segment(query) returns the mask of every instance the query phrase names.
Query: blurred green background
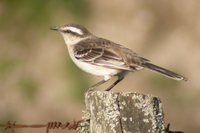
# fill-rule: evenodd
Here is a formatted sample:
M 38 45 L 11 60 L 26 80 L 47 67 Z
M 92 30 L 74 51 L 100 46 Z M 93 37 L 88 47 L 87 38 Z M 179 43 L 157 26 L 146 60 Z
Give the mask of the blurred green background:
M 90 75 L 78 69 L 69 58 L 67 50 L 61 35 L 48 29 L 52 26 L 56 26 L 71 23 L 76 23 L 84 25 L 93 33 L 97 35 L 114 41 L 115 42 L 122 44 L 143 56 L 149 59 L 154 63 L 173 70 L 188 77 L 189 82 L 177 82 L 154 73 L 145 70 L 134 74 L 129 74 L 126 79 L 113 89 L 113 91 L 131 91 L 154 95 L 160 97 L 163 103 L 166 124 L 170 122 L 172 130 L 179 130 L 192 133 L 198 133 L 200 130 L 200 39 L 200 1 L 176 0 L 172 1 L 164 0 L 150 0 L 146 1 L 142 0 L 115 0 L 111 1 L 103 0 L 53 0 L 49 1 L 35 0 L 1 0 L 0 3 L 0 102 L 0 123 L 5 123 L 9 120 L 28 124 L 41 123 L 45 123 L 49 121 L 62 121 L 62 122 L 81 119 L 82 113 L 82 109 L 84 109 L 84 92 L 90 86 L 102 78 Z M 44 132 L 44 129 L 19 129 L 15 132 Z M 1 129 L 0 132 L 10 132 Z M 99 88 L 102 90 L 105 86 Z M 59 130 L 54 132 L 63 132 Z

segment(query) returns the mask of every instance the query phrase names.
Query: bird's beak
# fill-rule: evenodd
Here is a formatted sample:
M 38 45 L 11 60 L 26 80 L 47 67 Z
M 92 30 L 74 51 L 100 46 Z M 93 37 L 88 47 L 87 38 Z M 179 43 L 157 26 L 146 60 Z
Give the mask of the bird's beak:
M 51 27 L 50 30 L 59 31 L 60 31 L 60 28 L 58 27 Z

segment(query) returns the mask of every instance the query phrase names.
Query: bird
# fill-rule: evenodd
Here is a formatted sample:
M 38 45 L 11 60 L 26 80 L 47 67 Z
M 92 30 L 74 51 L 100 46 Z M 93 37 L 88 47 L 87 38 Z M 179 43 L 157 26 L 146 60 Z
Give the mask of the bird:
M 84 71 L 97 76 L 102 76 L 103 79 L 90 87 L 90 90 L 108 81 L 113 77 L 116 76 L 117 78 L 112 84 L 105 89 L 105 91 L 109 91 L 116 85 L 125 78 L 126 75 L 130 72 L 134 72 L 142 70 L 145 68 L 150 70 L 161 74 L 169 78 L 180 81 L 182 80 L 187 81 L 187 78 L 181 75 L 176 73 L 154 64 L 148 59 L 145 58 L 134 52 L 130 49 L 124 46 L 104 38 L 99 37 L 91 33 L 88 29 L 81 25 L 77 24 L 65 24 L 67 25 L 58 26 L 50 28 L 51 30 L 58 31 L 63 37 L 68 49 L 69 54 L 72 60 L 78 67 Z

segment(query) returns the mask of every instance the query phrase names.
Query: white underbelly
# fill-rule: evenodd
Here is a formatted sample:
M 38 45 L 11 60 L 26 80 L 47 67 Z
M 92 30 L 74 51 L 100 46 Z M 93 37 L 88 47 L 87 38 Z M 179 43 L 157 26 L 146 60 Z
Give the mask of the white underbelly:
M 75 61 L 73 60 L 76 65 L 81 69 L 91 74 L 100 76 L 113 75 L 117 74 L 119 72 L 116 70 L 107 68 L 100 66 L 93 65 L 88 63 Z

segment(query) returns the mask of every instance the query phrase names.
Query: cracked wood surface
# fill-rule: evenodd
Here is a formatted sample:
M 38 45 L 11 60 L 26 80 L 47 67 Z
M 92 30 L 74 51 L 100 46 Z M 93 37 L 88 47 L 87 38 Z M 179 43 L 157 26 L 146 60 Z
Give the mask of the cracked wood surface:
M 90 116 L 90 132 L 93 133 L 160 133 L 164 132 L 164 116 L 162 108 L 162 104 L 159 98 L 154 96 L 141 94 L 137 93 L 127 92 L 118 92 L 96 91 L 90 91 L 85 94 L 86 109 Z

